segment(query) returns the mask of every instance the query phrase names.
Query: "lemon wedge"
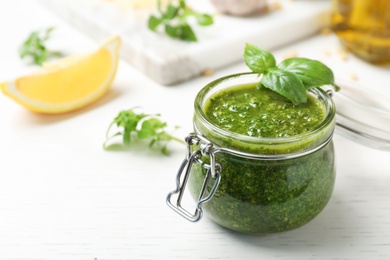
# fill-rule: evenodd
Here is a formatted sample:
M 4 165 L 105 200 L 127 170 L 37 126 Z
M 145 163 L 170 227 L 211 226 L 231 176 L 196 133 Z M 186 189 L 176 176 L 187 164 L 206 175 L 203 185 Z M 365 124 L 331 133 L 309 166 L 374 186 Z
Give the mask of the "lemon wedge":
M 30 110 L 38 113 L 53 114 L 69 112 L 83 107 L 97 100 L 106 93 L 115 77 L 119 60 L 119 52 L 121 41 L 119 36 L 115 36 L 108 40 L 95 51 L 84 55 L 70 56 L 53 63 L 48 64 L 38 71 L 28 75 L 20 77 L 13 81 L 2 83 L 0 87 L 3 93 Z

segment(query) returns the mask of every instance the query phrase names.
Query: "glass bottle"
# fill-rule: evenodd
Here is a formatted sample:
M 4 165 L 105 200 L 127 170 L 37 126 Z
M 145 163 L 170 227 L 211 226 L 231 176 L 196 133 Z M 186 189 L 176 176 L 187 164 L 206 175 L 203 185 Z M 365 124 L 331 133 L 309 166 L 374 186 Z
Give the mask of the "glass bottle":
M 390 62 L 390 0 L 333 0 L 333 5 L 331 23 L 332 30 L 336 33 L 344 46 L 350 51 L 359 57 L 367 61 L 374 63 L 385 63 Z

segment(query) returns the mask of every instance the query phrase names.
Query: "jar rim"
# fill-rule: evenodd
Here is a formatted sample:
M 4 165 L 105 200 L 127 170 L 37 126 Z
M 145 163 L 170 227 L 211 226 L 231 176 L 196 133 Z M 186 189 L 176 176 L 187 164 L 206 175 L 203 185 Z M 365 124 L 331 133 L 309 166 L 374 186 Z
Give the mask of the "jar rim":
M 312 88 L 308 90 L 309 93 L 314 94 L 316 98 L 320 98 L 324 102 L 326 115 L 322 122 L 313 129 L 293 136 L 272 138 L 266 137 L 258 137 L 250 136 L 223 129 L 216 124 L 211 122 L 205 114 L 204 107 L 205 102 L 213 90 L 222 84 L 238 78 L 259 79 L 260 74 L 251 72 L 243 72 L 241 73 L 231 74 L 217 79 L 209 83 L 200 90 L 197 95 L 194 102 L 195 113 L 204 124 L 214 132 L 220 135 L 232 137 L 240 141 L 255 143 L 261 142 L 262 143 L 282 144 L 289 143 L 293 143 L 314 135 L 323 131 L 331 124 L 334 123 L 335 115 L 335 105 L 330 95 L 324 90 L 320 88 Z M 224 89 L 239 85 L 237 84 L 230 84 Z

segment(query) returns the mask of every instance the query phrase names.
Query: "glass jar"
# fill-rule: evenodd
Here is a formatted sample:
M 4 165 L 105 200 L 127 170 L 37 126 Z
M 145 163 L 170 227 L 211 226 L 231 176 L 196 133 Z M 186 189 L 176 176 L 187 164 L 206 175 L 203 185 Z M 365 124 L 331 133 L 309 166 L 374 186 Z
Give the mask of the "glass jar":
M 373 1 L 365 0 L 333 0 L 333 6 L 331 24 L 333 30 L 346 48 L 359 57 L 367 61 L 375 63 L 381 63 L 390 62 L 390 0 L 377 0 Z
M 309 92 L 323 104 L 326 114 L 325 119 L 313 130 L 296 136 L 279 138 L 264 138 L 252 137 L 235 133 L 225 130 L 210 122 L 205 114 L 204 108 L 207 101 L 213 94 L 223 89 L 243 84 L 259 82 L 258 74 L 243 73 L 224 77 L 208 84 L 199 92 L 195 99 L 194 132 L 187 137 L 188 153 L 179 170 L 177 177 L 177 188 L 168 195 L 167 200 L 168 205 L 181 215 L 192 221 L 198 221 L 202 216 L 203 212 L 215 222 L 227 228 L 240 232 L 262 234 L 280 232 L 294 229 L 303 225 L 311 220 L 322 211 L 329 201 L 334 187 L 335 175 L 335 159 L 332 138 L 335 125 L 335 108 L 332 100 L 328 93 L 320 89 L 313 89 Z M 182 207 L 181 202 L 186 185 L 197 202 L 195 212 L 191 213 Z M 174 194 L 178 200 L 172 202 Z

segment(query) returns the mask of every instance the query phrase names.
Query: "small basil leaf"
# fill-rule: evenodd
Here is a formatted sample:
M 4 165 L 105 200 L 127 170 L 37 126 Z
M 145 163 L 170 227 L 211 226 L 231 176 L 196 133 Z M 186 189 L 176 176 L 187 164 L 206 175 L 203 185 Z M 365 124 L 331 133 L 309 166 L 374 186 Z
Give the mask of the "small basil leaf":
M 164 14 L 163 12 L 163 17 L 161 18 L 168 20 L 170 20 L 176 17 L 178 13 L 179 9 L 180 8 L 171 4 L 169 4 L 166 11 L 165 12 Z
M 262 73 L 269 69 L 276 67 L 276 62 L 274 56 L 269 52 L 247 43 L 245 47 L 244 56 L 244 60 L 246 64 L 253 72 Z
M 197 40 L 195 34 L 189 25 L 185 23 L 184 23 L 182 24 L 181 24 L 174 26 L 167 24 L 165 26 L 165 30 L 166 34 L 173 38 L 176 38 L 187 41 L 196 42 Z
M 291 58 L 285 60 L 278 65 L 278 68 L 295 74 L 302 82 L 306 89 L 317 87 L 325 85 L 335 85 L 333 72 L 325 65 L 318 61 L 305 58 Z
M 213 17 L 211 15 L 205 14 L 201 14 L 201 15 L 196 16 L 198 24 L 202 26 L 208 26 L 213 24 Z
M 307 93 L 305 88 L 303 84 L 299 78 L 295 74 L 291 72 L 282 70 L 278 68 L 273 68 L 275 69 L 271 69 L 264 74 L 260 82 L 266 87 L 280 94 L 285 97 L 291 101 L 295 104 L 304 103 L 307 101 Z
M 153 31 L 156 31 L 157 27 L 162 23 L 162 20 L 158 18 L 157 17 L 152 15 L 152 16 L 149 17 L 148 24 L 148 28 Z
M 182 9 L 186 9 L 186 5 L 185 0 L 180 0 L 179 4 Z
M 186 23 L 184 23 L 180 25 L 181 31 L 181 37 L 179 37 L 183 40 L 195 42 L 197 41 L 197 38 L 194 32 L 190 26 Z
M 171 24 L 166 24 L 165 27 L 165 31 L 167 35 L 173 38 L 178 38 L 179 32 L 178 28 L 175 26 L 169 25 Z
M 161 17 L 156 16 L 148 18 L 148 26 L 151 31 L 156 31 L 160 25 L 165 26 L 165 33 L 171 37 L 187 41 L 191 41 L 196 42 L 197 40 L 195 33 L 187 22 L 189 17 L 195 18 L 199 26 L 207 26 L 213 24 L 213 18 L 211 15 L 199 13 L 186 6 L 185 0 L 170 1 L 176 4 L 170 3 L 163 9 L 161 5 L 161 1 L 157 0 L 157 6 Z

